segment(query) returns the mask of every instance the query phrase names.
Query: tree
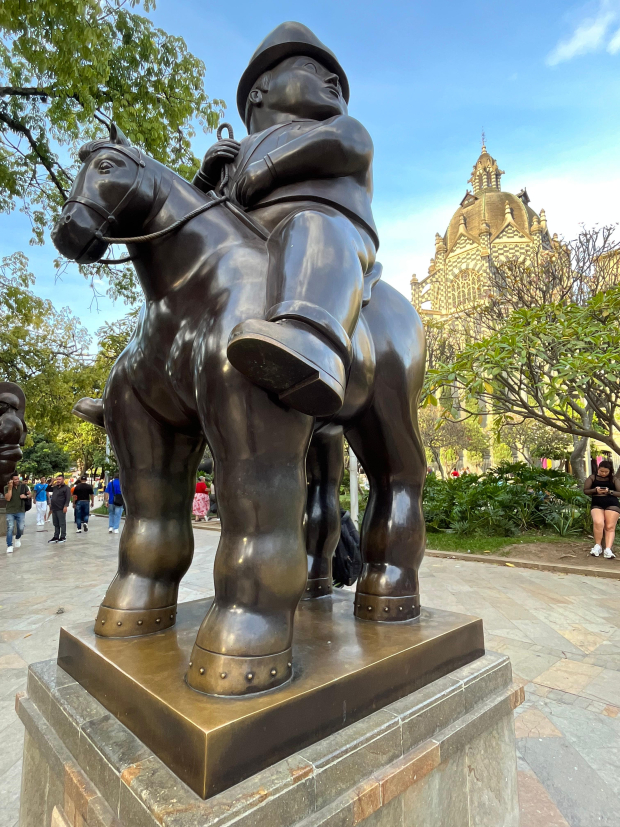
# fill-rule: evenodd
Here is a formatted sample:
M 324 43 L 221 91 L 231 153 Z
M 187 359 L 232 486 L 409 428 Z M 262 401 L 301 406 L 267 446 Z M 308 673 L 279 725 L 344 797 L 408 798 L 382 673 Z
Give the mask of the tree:
M 100 428 L 84 421 L 76 419 L 71 430 L 62 435 L 62 440 L 81 474 L 106 468 L 106 436 L 104 431 Z
M 535 458 L 545 458 L 557 460 L 567 460 L 573 449 L 573 443 L 569 436 L 532 419 L 521 419 L 511 418 L 502 423 L 500 430 L 501 439 L 515 452 L 521 455 L 528 464 L 532 465 Z
M 3 379 L 16 382 L 22 386 L 27 398 L 27 418 L 30 428 L 50 436 L 71 416 L 66 402 L 92 383 L 87 375 L 89 335 L 67 308 L 56 310 L 51 302 L 35 295 L 30 288 L 35 279 L 28 267 L 28 260 L 23 254 L 17 253 L 0 260 L 0 375 Z
M 18 466 L 20 473 L 24 473 L 31 477 L 38 478 L 42 476 L 49 477 L 59 472 L 63 473 L 69 470 L 71 466 L 71 458 L 67 452 L 54 442 L 48 441 L 43 434 L 35 432 L 29 434 L 29 445 L 23 449 L 23 457 Z
M 189 52 L 183 40 L 154 27 L 150 20 L 132 11 L 141 0 L 12 0 L 4 0 L 0 5 L 0 209 L 8 213 L 20 204 L 32 222 L 35 242 L 42 243 L 46 229 L 54 223 L 77 171 L 73 159 L 80 144 L 106 133 L 108 120 L 113 119 L 133 143 L 183 176 L 191 176 L 199 164 L 190 147 L 197 123 L 206 131 L 215 128 L 223 111 L 223 100 L 211 100 L 204 91 L 205 64 Z M 126 268 L 113 277 L 113 291 L 136 295 L 131 269 Z M 146 13 L 155 5 L 152 0 L 141 1 Z
M 447 478 L 443 462 L 446 450 L 455 452 L 459 452 L 466 447 L 467 437 L 464 421 L 456 421 L 440 411 L 437 405 L 422 407 L 419 412 L 419 425 L 423 443 L 438 466 L 442 479 Z
M 481 406 L 502 423 L 513 416 L 531 419 L 565 434 L 587 439 L 595 438 L 620 455 L 617 414 L 620 397 L 620 332 L 612 322 L 620 311 L 620 287 L 614 287 L 605 292 L 597 294 L 582 305 L 575 303 L 557 303 L 513 311 L 502 326 L 480 341 L 469 343 L 451 364 L 444 364 L 428 372 L 427 391 L 434 399 L 436 392 L 448 386 L 454 389 L 452 397 L 454 412 L 477 415 Z

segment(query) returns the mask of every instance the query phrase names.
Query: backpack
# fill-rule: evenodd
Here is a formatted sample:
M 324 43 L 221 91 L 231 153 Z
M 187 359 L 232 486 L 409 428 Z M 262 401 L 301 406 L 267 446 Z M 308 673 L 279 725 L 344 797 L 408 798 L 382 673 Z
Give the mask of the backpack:
M 360 537 L 348 511 L 341 511 L 341 529 L 340 538 L 333 559 L 332 569 L 334 585 L 339 586 L 352 586 L 362 572 L 362 561 L 360 547 Z
M 27 512 L 31 510 L 32 506 L 32 497 L 27 498 L 23 501 L 24 503 L 24 511 Z M 27 493 L 27 487 L 24 483 L 20 488 L 20 493 Z

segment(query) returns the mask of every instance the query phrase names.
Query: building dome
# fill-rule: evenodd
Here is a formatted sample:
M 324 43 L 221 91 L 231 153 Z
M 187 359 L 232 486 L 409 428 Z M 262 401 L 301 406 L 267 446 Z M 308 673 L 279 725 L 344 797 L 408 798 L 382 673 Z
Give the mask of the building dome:
M 474 165 L 469 181 L 471 185 L 451 219 L 444 235 L 435 234 L 435 256 L 431 261 L 427 278 L 420 282 L 414 277 L 411 282 L 413 303 L 423 313 L 446 318 L 463 313 L 493 291 L 494 275 L 507 260 L 533 260 L 540 250 L 552 250 L 552 243 L 548 232 L 545 212 L 541 208 L 539 216 L 529 205 L 530 198 L 525 188 L 516 194 L 501 191 L 501 178 L 504 173 L 483 144 L 481 154 Z
M 464 218 L 464 226 L 467 233 L 478 240 L 484 224 L 488 225 L 492 241 L 511 220 L 526 239 L 532 240 L 531 231 L 532 225 L 538 222 L 538 216 L 522 199 L 516 195 L 493 188 L 484 188 L 475 195 L 467 193 L 459 207 L 450 220 L 444 239 L 448 256 L 454 247 L 459 235 L 459 229 L 462 225 L 461 219 Z

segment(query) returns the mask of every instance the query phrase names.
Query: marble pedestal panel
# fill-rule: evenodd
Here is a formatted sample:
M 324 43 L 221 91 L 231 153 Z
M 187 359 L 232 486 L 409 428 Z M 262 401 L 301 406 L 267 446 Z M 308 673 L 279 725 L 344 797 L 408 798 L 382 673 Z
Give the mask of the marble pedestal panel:
M 312 827 L 446 827 L 519 827 L 513 710 L 523 699 L 523 690 L 512 685 L 510 663 L 507 657 L 489 653 L 300 751 L 205 801 L 183 783 L 134 735 L 53 660 L 30 666 L 27 693 L 17 696 L 17 710 L 26 728 L 20 821 L 20 827 Z

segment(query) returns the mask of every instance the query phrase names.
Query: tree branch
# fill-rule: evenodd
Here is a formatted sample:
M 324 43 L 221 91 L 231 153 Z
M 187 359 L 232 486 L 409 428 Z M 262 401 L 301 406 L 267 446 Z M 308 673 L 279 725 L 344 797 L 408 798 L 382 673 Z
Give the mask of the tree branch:
M 27 126 L 16 120 L 4 112 L 0 110 L 0 121 L 4 123 L 13 131 L 25 136 L 32 149 L 42 164 L 48 172 L 54 184 L 62 196 L 65 201 L 68 196 L 68 194 L 54 171 L 52 162 L 43 155 L 36 140 Z

